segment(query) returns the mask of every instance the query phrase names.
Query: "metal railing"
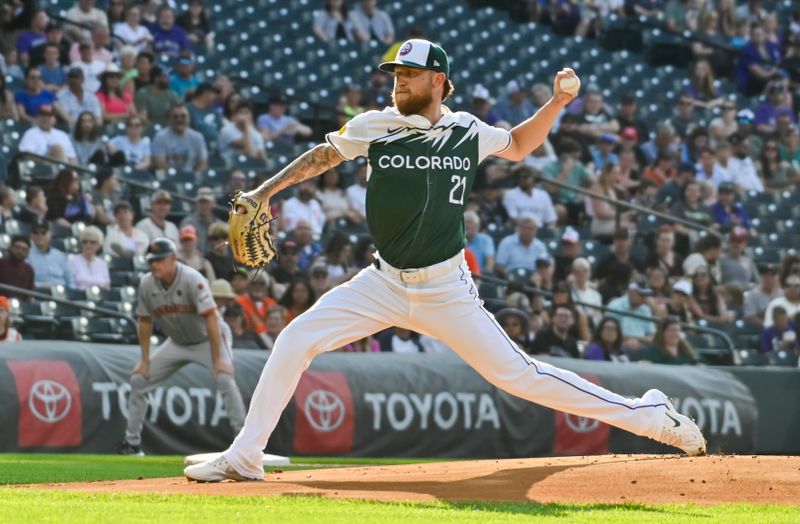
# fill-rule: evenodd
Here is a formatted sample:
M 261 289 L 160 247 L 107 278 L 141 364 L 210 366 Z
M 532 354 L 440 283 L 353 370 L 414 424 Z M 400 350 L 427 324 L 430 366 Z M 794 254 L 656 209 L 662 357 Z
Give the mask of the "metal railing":
M 143 182 L 117 175 L 117 179 L 122 183 L 148 192 L 163 191 L 168 193 L 174 199 L 187 202 L 195 203 L 197 199 L 161 188 L 158 181 L 154 181 L 150 183 Z M 30 159 L 36 161 L 63 166 L 74 170 L 78 172 L 96 176 L 98 172 L 82 165 L 75 164 L 28 152 L 17 153 L 16 160 Z M 223 211 L 227 213 L 229 208 L 215 204 L 214 209 Z
M 690 220 L 678 217 L 656 210 L 607 196 L 581 187 L 537 175 L 534 179 L 543 184 L 551 184 L 564 189 L 575 191 L 591 198 L 606 202 L 616 207 L 617 209 L 622 208 L 657 217 L 670 222 L 682 225 L 688 228 L 719 236 L 722 236 L 719 232 L 700 223 Z M 617 213 L 617 220 L 619 220 L 619 213 Z
M 684 322 L 680 322 L 681 327 L 687 330 L 705 333 L 718 337 L 723 340 L 726 345 L 731 358 L 731 362 L 735 365 L 739 365 L 741 360 L 731 337 L 723 331 L 705 326 Z M 619 310 L 602 305 L 593 304 L 573 299 L 572 303 L 577 306 L 599 310 L 607 314 L 620 317 L 626 317 L 651 322 L 657 324 L 660 319 L 657 317 L 648 316 L 628 311 Z M 555 293 L 526 283 L 521 285 L 522 290 L 528 293 L 532 293 L 551 298 Z M 479 280 L 485 282 L 501 285 L 508 286 L 510 282 L 509 280 L 483 274 L 480 274 Z
M 102 307 L 96 305 L 91 302 L 85 303 L 76 302 L 46 294 L 2 283 L 0 283 L 0 291 L 10 292 L 17 296 L 20 295 L 43 301 L 74 307 L 94 313 L 99 313 L 103 315 L 124 319 L 138 326 L 136 319 L 133 316 L 120 311 Z

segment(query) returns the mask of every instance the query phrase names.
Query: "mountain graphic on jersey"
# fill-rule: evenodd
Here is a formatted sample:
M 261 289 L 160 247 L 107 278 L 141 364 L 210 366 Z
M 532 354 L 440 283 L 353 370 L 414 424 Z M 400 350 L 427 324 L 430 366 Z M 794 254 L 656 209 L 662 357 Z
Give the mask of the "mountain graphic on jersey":
M 478 128 L 474 121 L 465 127 L 457 122 L 451 122 L 444 125 L 439 125 L 426 129 L 410 126 L 387 129 L 387 135 L 371 141 L 372 144 L 378 143 L 382 143 L 386 144 L 401 140 L 405 141 L 409 143 L 417 141 L 424 143 L 431 142 L 431 144 L 438 152 L 455 137 L 458 141 L 450 147 L 455 149 L 465 141 L 478 138 Z

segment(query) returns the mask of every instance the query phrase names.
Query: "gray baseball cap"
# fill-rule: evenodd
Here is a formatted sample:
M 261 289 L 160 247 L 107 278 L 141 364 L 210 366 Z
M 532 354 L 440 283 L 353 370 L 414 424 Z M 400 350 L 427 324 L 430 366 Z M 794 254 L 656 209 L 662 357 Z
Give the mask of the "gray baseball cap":
M 380 63 L 379 69 L 388 73 L 393 73 L 396 66 L 401 65 L 431 70 L 444 73 L 449 78 L 449 60 L 447 55 L 441 47 L 427 40 L 421 39 L 411 39 L 404 42 L 398 50 L 395 60 L 388 62 Z

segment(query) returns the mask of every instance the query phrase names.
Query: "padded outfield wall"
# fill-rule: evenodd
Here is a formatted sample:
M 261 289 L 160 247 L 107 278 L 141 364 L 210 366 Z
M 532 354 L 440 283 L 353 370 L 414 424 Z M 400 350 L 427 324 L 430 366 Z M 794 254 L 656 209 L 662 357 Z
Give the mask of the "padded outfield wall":
M 288 455 L 402 456 L 415 457 L 501 457 L 670 451 L 665 446 L 591 420 L 559 413 L 508 395 L 492 386 L 456 356 L 333 353 L 318 357 L 305 373 L 267 448 L 270 452 Z M 114 452 L 124 433 L 128 391 L 127 376 L 139 358 L 138 347 L 55 341 L 31 341 L 0 348 L 0 425 L 0 451 Z M 655 386 L 674 398 L 678 410 L 696 419 L 706 434 L 711 452 L 800 454 L 800 369 L 686 367 L 601 363 L 568 359 L 543 358 L 621 394 L 635 397 Z M 233 437 L 223 404 L 208 370 L 191 363 L 153 391 L 143 436 L 145 450 L 150 453 L 187 453 L 225 449 Z M 254 389 L 268 352 L 239 350 L 235 352 L 236 378 L 247 403 Z

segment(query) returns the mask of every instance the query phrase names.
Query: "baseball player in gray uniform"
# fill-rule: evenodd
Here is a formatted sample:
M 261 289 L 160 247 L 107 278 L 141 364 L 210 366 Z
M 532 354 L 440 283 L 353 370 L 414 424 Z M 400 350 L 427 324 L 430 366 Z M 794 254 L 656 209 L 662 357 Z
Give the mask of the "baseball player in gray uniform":
M 197 270 L 177 261 L 175 244 L 167 238 L 158 238 L 149 243 L 146 258 L 151 271 L 143 276 L 139 285 L 137 313 L 139 320 L 138 331 L 142 358 L 131 373 L 128 421 L 125 438 L 119 449 L 120 454 L 143 455 L 141 448 L 141 432 L 148 404 L 147 393 L 183 366 L 195 361 L 211 370 L 222 396 L 231 425 L 237 433 L 242 428 L 245 416 L 244 403 L 234 378 L 233 358 L 231 346 L 231 333 L 220 317 L 207 280 Z M 154 317 L 169 338 L 150 355 L 150 342 Z

